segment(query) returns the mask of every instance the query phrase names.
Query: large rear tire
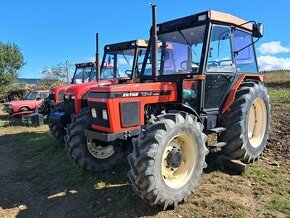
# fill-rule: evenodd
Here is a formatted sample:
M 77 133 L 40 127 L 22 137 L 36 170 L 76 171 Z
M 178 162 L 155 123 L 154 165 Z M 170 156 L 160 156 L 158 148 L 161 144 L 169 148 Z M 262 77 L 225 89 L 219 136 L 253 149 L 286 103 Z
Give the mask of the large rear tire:
M 269 98 L 266 89 L 260 81 L 247 81 L 242 83 L 236 93 L 235 100 L 230 108 L 222 119 L 222 124 L 227 130 L 221 134 L 221 141 L 228 143 L 221 149 L 224 153 L 232 158 L 247 162 L 254 160 L 262 154 L 266 146 L 268 135 L 270 119 L 270 109 Z
M 111 145 L 106 145 L 98 144 L 84 135 L 84 129 L 90 128 L 90 122 L 89 118 L 90 116 L 90 112 L 89 108 L 85 108 L 79 113 L 81 114 L 76 115 L 72 122 L 68 127 L 70 129 L 66 132 L 68 133 L 66 141 L 67 141 L 67 146 L 69 150 L 69 154 L 77 166 L 84 170 L 92 172 L 97 171 L 102 171 L 111 169 L 115 165 L 120 162 L 123 157 L 123 153 L 117 146 Z
M 144 201 L 148 202 L 152 205 L 162 205 L 164 210 L 169 206 L 176 207 L 178 203 L 186 201 L 187 197 L 194 189 L 200 177 L 204 167 L 206 168 L 205 157 L 209 150 L 205 146 L 207 137 L 203 132 L 203 125 L 197 121 L 197 118 L 184 112 L 170 113 L 158 116 L 154 122 L 150 122 L 145 126 L 145 130 L 137 138 L 133 140 L 133 153 L 128 156 L 128 160 L 131 168 L 128 174 L 130 180 L 135 191 Z

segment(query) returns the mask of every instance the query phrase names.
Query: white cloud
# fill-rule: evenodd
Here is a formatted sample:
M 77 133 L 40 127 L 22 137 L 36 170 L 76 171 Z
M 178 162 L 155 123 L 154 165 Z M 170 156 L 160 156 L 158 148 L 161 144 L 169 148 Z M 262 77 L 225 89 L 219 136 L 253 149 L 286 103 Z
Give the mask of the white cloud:
M 282 46 L 280 41 L 272 41 L 270 42 L 264 43 L 260 45 L 258 49 L 261 53 L 263 55 L 271 55 L 281 53 L 286 53 L 290 52 L 290 46 L 288 47 L 286 47 Z
M 264 55 L 266 56 L 262 56 L 258 57 L 258 63 L 260 71 L 264 71 L 279 70 L 281 69 L 290 70 L 290 58 L 281 58 L 269 55 Z

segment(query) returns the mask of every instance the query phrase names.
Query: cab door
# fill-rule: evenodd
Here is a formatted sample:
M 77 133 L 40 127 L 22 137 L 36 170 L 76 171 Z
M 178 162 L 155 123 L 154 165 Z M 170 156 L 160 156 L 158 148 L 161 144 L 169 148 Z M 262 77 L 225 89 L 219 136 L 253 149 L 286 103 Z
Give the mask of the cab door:
M 217 25 L 213 25 L 211 37 L 208 54 L 207 62 L 205 72 L 206 70 L 206 78 L 204 88 L 204 95 L 203 112 L 214 112 L 218 113 L 225 95 L 230 87 L 235 76 L 236 68 L 234 60 L 233 53 L 231 38 L 231 27 L 227 26 Z

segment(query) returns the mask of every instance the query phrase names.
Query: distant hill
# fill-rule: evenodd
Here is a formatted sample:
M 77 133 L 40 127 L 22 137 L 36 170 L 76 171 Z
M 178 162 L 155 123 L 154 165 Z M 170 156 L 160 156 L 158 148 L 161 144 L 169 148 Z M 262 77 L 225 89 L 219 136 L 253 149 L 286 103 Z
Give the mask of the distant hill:
M 21 78 L 17 78 L 16 82 L 19 83 L 25 84 L 29 84 L 32 85 L 37 83 L 41 81 L 43 79 L 33 79 Z

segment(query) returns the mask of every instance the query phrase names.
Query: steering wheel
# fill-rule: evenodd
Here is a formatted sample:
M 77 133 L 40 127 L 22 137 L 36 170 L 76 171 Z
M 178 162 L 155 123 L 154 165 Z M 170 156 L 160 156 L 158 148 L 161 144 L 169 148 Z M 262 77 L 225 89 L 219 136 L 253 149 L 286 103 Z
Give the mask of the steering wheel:
M 132 72 L 132 70 L 125 70 L 125 74 L 129 77 L 131 76 Z
M 189 61 L 185 60 L 180 63 L 180 67 L 185 71 L 188 71 L 187 66 L 187 62 Z M 193 68 L 189 70 L 192 71 L 192 69 L 197 69 L 194 71 L 197 71 L 199 67 L 199 63 L 197 62 L 193 62 L 192 60 L 191 64 L 191 68 Z M 183 65 L 186 64 L 185 66 Z

